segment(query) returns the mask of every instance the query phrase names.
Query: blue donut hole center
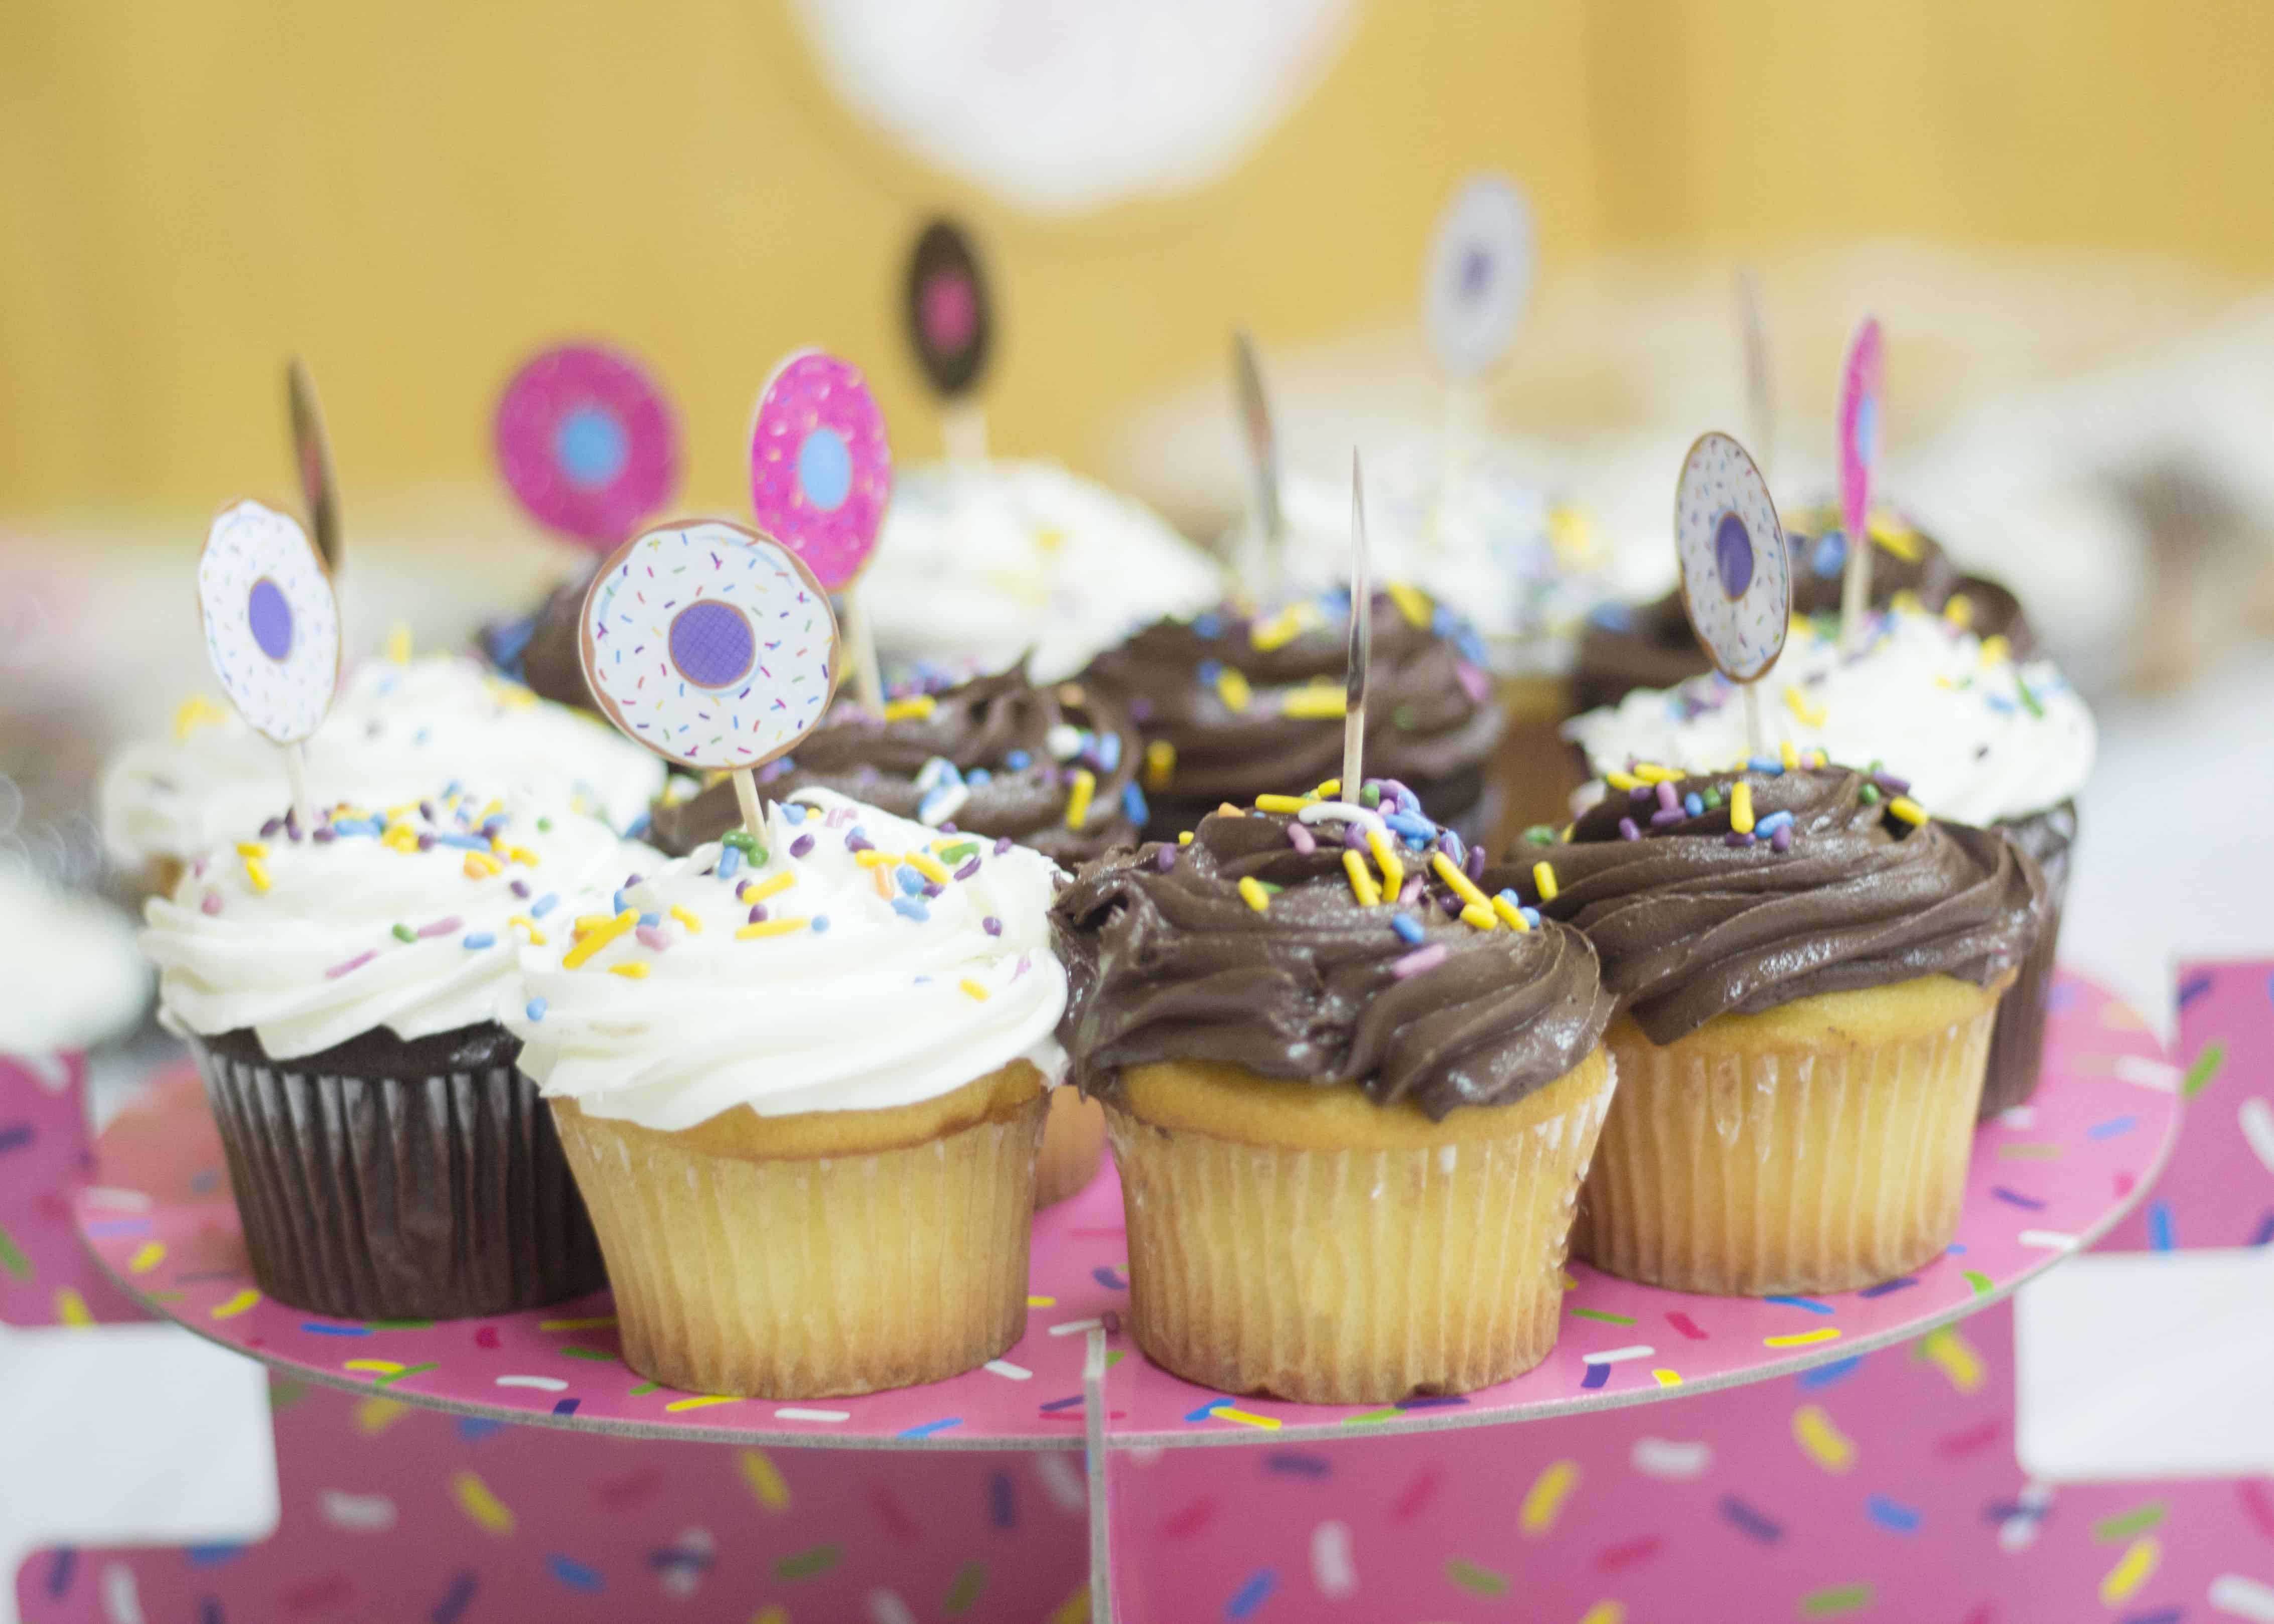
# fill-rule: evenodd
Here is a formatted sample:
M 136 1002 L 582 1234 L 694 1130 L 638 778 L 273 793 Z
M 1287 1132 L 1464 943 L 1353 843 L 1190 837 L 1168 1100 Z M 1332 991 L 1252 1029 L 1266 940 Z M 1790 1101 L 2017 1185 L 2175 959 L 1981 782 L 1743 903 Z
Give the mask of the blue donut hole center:
M 1858 459 L 1867 470 L 1875 463 L 1877 450 L 1877 402 L 1872 396 L 1866 395 L 1858 402 L 1855 432 L 1855 450 Z
M 702 599 L 680 611 L 670 625 L 668 638 L 670 658 L 681 676 L 692 685 L 709 689 L 725 688 L 740 681 L 751 669 L 755 653 L 754 628 L 742 611 L 727 603 Z
M 271 579 L 264 576 L 254 583 L 247 596 L 247 622 L 255 644 L 267 658 L 280 664 L 288 658 L 292 650 L 294 628 L 292 613 L 285 595 Z
M 1724 512 L 1717 524 L 1714 552 L 1717 570 L 1725 595 L 1733 600 L 1743 597 L 1751 584 L 1754 571 L 1754 552 L 1749 533 L 1743 520 L 1734 512 Z
M 622 472 L 629 457 L 629 442 L 623 425 L 614 415 L 596 405 L 584 405 L 571 411 L 561 419 L 555 432 L 554 450 L 558 463 L 571 484 L 584 489 L 599 488 L 612 483 Z
M 797 466 L 799 485 L 809 504 L 817 511 L 831 512 L 840 507 L 849 494 L 852 475 L 851 454 L 843 437 L 834 430 L 824 427 L 811 431 L 800 446 Z

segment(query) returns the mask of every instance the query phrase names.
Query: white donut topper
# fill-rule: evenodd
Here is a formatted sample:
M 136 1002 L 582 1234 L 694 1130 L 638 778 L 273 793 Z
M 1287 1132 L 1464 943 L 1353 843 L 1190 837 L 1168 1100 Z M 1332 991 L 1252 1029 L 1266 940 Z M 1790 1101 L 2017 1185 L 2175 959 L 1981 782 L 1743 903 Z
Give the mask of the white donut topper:
M 1509 348 L 1531 292 L 1536 267 L 1536 241 L 1532 214 L 1522 192 L 1502 174 L 1483 171 L 1466 179 L 1440 215 L 1429 245 L 1423 289 L 1425 324 L 1433 355 L 1446 373 L 1463 381 L 1479 379 L 1500 362 Z
M 1782 650 L 1789 627 L 1791 598 L 1787 548 L 1777 513 L 1762 475 L 1743 447 L 1726 434 L 1708 432 L 1693 444 L 1685 459 L 1676 493 L 1675 537 L 1685 612 L 1715 667 L 1735 682 L 1754 681 L 1773 665 Z
M 838 679 L 837 628 L 825 594 L 804 563 L 779 543 L 740 525 L 719 520 L 692 520 L 653 529 L 617 548 L 604 562 L 586 592 L 579 643 L 589 686 L 606 714 L 629 737 L 670 761 L 704 770 L 753 769 L 789 751 L 824 719 Z
M 242 500 L 223 510 L 212 523 L 196 569 L 200 618 L 210 662 L 230 701 L 255 731 L 280 744 L 301 743 L 315 732 L 329 708 L 338 683 L 341 646 L 338 605 L 328 572 L 302 525 L 289 515 L 252 500 Z

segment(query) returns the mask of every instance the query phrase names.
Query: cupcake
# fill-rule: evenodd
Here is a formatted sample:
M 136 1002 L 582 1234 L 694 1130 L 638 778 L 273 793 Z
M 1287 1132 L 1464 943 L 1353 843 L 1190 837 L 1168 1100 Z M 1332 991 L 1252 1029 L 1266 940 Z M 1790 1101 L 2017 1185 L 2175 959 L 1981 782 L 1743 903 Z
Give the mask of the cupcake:
M 623 830 L 641 818 L 664 781 L 661 763 L 599 721 L 539 701 L 529 690 L 486 672 L 471 658 L 447 656 L 407 660 L 365 658 L 343 683 L 327 724 L 305 747 L 310 789 L 319 802 L 384 807 L 415 799 L 454 778 L 490 786 L 493 793 L 583 807 Z M 193 698 L 177 712 L 172 741 L 130 744 L 109 765 L 102 788 L 100 816 L 113 860 L 142 874 L 155 894 L 170 896 L 188 860 L 250 834 L 275 811 L 282 774 L 278 748 L 224 707 Z
M 860 591 L 880 650 L 887 663 L 980 664 L 995 670 L 1026 657 L 1035 681 L 1052 682 L 1069 676 L 1135 628 L 1163 615 L 1197 612 L 1221 597 L 1224 583 L 1216 563 L 1142 505 L 1045 462 L 953 462 L 895 469 L 892 494 L 873 560 L 861 576 Z
M 1472 626 L 1506 726 L 1490 770 L 1499 801 L 1499 826 L 1509 836 L 1532 822 L 1558 819 L 1580 778 L 1555 730 L 1570 708 L 1568 682 L 1587 616 L 1611 595 L 1613 575 L 1609 550 L 1581 509 L 1555 500 L 1524 471 L 1521 458 L 1505 444 L 1481 447 L 1457 480 L 1447 481 L 1448 452 L 1438 441 L 1417 438 L 1397 442 L 1378 459 L 1369 452 L 1366 470 L 1369 538 L 1381 575 L 1411 582 L 1442 602 L 1456 605 Z M 1285 579 L 1309 587 L 1324 587 L 1347 574 L 1352 503 L 1347 481 L 1297 475 L 1283 480 Z M 1247 581 L 1263 580 L 1267 568 L 1252 524 L 1238 542 Z
M 600 713 L 586 680 L 578 649 L 583 606 L 592 576 L 588 570 L 555 588 L 527 615 L 486 623 L 477 636 L 480 653 L 499 673 L 555 704 L 596 715 Z
M 2048 916 L 2037 944 L 2000 1005 L 1981 1109 L 1985 1116 L 2025 1101 L 2037 1086 L 2076 816 L 2074 799 L 2092 768 L 2097 738 L 2090 710 L 2051 661 L 2021 659 L 2005 634 L 1977 635 L 1966 609 L 1967 595 L 1953 590 L 1940 615 L 1907 605 L 1874 617 L 1868 638 L 1855 653 L 1841 652 L 1836 620 L 1796 620 L 1780 661 L 1765 680 L 1768 736 L 1837 761 L 1901 763 L 1905 793 L 1941 818 L 2007 831 L 2036 861 L 2045 879 Z M 1727 680 L 1710 673 L 1664 692 L 1636 689 L 1611 708 L 1575 718 L 1565 728 L 1598 775 L 1621 771 L 1638 760 L 1695 770 L 1727 765 L 1744 756 L 1743 704 Z
M 1726 1295 L 1848 1291 L 1901 1274 L 1939 1256 L 1955 1231 L 1997 1002 L 2043 931 L 2047 900 L 2037 865 L 2006 834 L 1928 818 L 1893 779 L 1829 766 L 1697 776 L 1646 764 L 1611 778 L 1612 793 L 1577 819 L 1566 840 L 1525 844 L 1478 882 L 1585 933 L 1620 1011 L 1606 1039 L 1621 1083 L 1583 1200 L 1573 1250 L 1606 1271 L 1656 1286 Z
M 172 898 L 150 900 L 140 944 L 160 972 L 161 1020 L 189 1043 L 220 1130 L 254 1277 L 264 1293 L 297 1307 L 335 1317 L 443 1319 L 507 1312 L 578 1296 L 603 1284 L 599 1253 L 546 1109 L 514 1067 L 520 1043 L 493 1016 L 517 981 L 516 944 L 568 931 L 562 898 L 660 860 L 584 814 L 505 805 L 454 786 L 386 810 L 336 806 L 307 832 L 289 817 L 254 826 L 247 838 L 192 862 Z
M 1427 822 L 1411 794 L 1382 788 L 1382 812 L 1337 802 L 1266 796 L 1267 811 L 1209 815 L 1188 839 L 1111 856 L 1085 870 L 1052 906 L 1053 929 L 1075 990 L 1063 1032 L 1079 1084 L 1103 1097 L 1126 1204 L 1133 1332 L 1146 1355 L 1181 1377 L 1224 1393 L 1266 1392 L 1302 1402 L 1368 1403 L 1465 1391 L 1510 1379 L 1546 1357 L 1558 1330 L 1566 1234 L 1614 1084 L 1600 1039 L 1611 1010 L 1584 937 L 1478 894 L 1458 837 Z
M 626 1361 L 646 1378 L 696 1392 L 788 1398 L 855 1394 L 947 1379 L 1004 1352 L 1023 1332 L 1035 1152 L 1064 1056 L 1054 1036 L 1066 989 L 1043 922 L 1055 875 L 1050 861 L 1008 841 L 945 834 L 822 789 L 769 806 L 762 839 L 740 831 L 624 886 L 563 906 L 575 925 L 523 950 L 524 1004 L 506 1022 L 526 1042 L 520 1064 L 549 1100 L 607 1260 Z
M 1347 590 L 1295 599 L 1258 617 L 1224 610 L 1156 622 L 1096 660 L 1081 677 L 1082 686 L 1126 707 L 1147 742 L 1141 781 L 1149 806 L 1147 838 L 1171 840 L 1223 803 L 1242 804 L 1289 786 L 1310 787 L 1331 777 L 1341 766 L 1350 611 Z M 1487 774 L 1503 727 L 1474 634 L 1456 615 L 1402 583 L 1374 597 L 1367 759 L 1385 778 L 1412 789 L 1427 817 L 1474 838 L 1487 827 Z

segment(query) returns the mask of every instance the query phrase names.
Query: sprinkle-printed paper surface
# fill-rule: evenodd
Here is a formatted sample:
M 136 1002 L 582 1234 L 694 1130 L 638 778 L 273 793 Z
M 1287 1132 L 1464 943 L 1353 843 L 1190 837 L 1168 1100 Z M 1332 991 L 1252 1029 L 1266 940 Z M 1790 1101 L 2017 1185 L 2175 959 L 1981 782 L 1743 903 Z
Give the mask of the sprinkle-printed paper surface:
M 842 591 L 855 581 L 872 553 L 891 490 L 891 460 L 882 416 L 858 369 L 824 352 L 809 350 L 784 361 L 761 394 L 751 431 L 750 472 L 753 510 L 760 530 L 795 552 L 828 591 Z
M 1864 535 L 1879 444 L 1879 416 L 1883 367 L 1882 332 L 1876 319 L 1867 318 L 1854 334 L 1843 364 L 1838 420 L 1840 492 L 1844 532 L 1850 537 Z
M 1788 632 L 1791 598 L 1787 551 L 1776 510 L 1762 476 L 1744 449 L 1728 435 L 1708 432 L 1693 444 L 1685 460 L 1676 493 L 1675 538 L 1685 607 L 1693 628 L 1715 666 L 1733 680 L 1752 681 L 1774 664 Z
M 650 532 L 616 551 L 595 576 L 584 605 L 582 645 L 587 680 L 605 711 L 629 736 L 670 760 L 710 770 L 756 767 L 786 752 L 823 720 L 837 677 L 835 623 L 825 594 L 792 553 L 772 541 L 723 522 L 707 521 Z
M 1653 1290 L 1575 1266 L 1561 1341 L 1546 1363 L 1521 1379 L 1464 1397 L 1370 1409 L 1305 1406 L 1209 1393 L 1148 1364 L 1120 1326 L 1129 1289 L 1119 1188 L 1109 1169 L 1088 1192 L 1036 1218 L 1027 1335 L 1008 1354 L 979 1371 L 936 1386 L 854 1398 L 784 1404 L 681 1393 L 646 1382 L 622 1365 L 607 1295 L 520 1315 L 431 1326 L 350 1324 L 308 1314 L 265 1299 L 246 1275 L 233 1207 L 212 1186 L 219 1146 L 197 1091 L 178 1086 L 106 1133 L 104 1181 L 148 1193 L 147 1222 L 123 1227 L 81 1204 L 92 1245 L 124 1285 L 193 1329 L 313 1377 L 480 1414 L 655 1434 L 882 1446 L 1078 1447 L 1081 1438 L 1081 1333 L 1101 1322 L 1111 1328 L 1108 1436 L 1118 1445 L 1175 1445 L 1360 1437 L 1376 1432 L 1472 1425 L 1653 1400 L 1847 1357 L 1978 1309 L 2109 1227 L 2158 1167 L 2178 1121 L 2174 1097 L 2105 1071 L 2053 1070 L 2025 1126 L 1994 1122 L 1979 1132 L 1959 1243 L 1949 1255 L 1898 1283 L 1818 1300 L 1714 1298 Z M 166 1267 L 135 1275 L 127 1264 L 151 1238 L 167 1246 Z M 2080 1052 L 2056 1018 L 2055 1059 Z
M 572 344 L 547 350 L 529 360 L 508 384 L 499 405 L 493 428 L 495 451 L 503 477 L 528 512 L 546 527 L 597 551 L 615 547 L 669 506 L 679 476 L 679 430 L 660 389 L 636 363 L 615 351 Z
M 252 728 L 281 745 L 299 742 L 313 733 L 329 708 L 337 683 L 340 656 L 339 613 L 330 582 L 305 530 L 296 519 L 248 500 L 228 508 L 214 521 L 199 561 L 196 583 L 208 660 L 231 701 Z
M 1537 263 L 1533 215 L 1522 192 L 1503 175 L 1482 172 L 1465 180 L 1439 218 L 1430 244 L 1423 289 L 1425 325 L 1434 356 L 1446 374 L 1464 380 L 1480 378 L 1500 362 L 1510 346 L 1531 291 Z

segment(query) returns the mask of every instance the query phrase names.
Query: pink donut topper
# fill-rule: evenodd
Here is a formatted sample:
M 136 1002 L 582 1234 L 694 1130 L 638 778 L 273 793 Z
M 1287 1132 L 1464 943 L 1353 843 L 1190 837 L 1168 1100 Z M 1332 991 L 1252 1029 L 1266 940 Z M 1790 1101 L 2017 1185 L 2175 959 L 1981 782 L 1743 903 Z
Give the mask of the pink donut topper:
M 1879 451 L 1879 410 L 1883 370 L 1883 350 L 1880 327 L 1875 318 L 1866 318 L 1853 335 L 1843 365 L 1838 419 L 1840 492 L 1844 530 L 1851 544 L 1866 534 L 1873 475 Z
M 658 387 L 635 362 L 620 354 L 593 346 L 568 345 L 546 350 L 527 362 L 509 382 L 498 406 L 493 429 L 496 455 L 504 477 L 527 511 L 541 523 L 591 549 L 604 552 L 621 545 L 669 504 L 679 478 L 679 427 Z
M 803 350 L 788 357 L 770 379 L 758 401 L 750 435 L 751 501 L 758 528 L 793 551 L 830 592 L 842 591 L 855 581 L 872 553 L 891 488 L 891 458 L 882 416 L 858 369 L 821 350 Z

